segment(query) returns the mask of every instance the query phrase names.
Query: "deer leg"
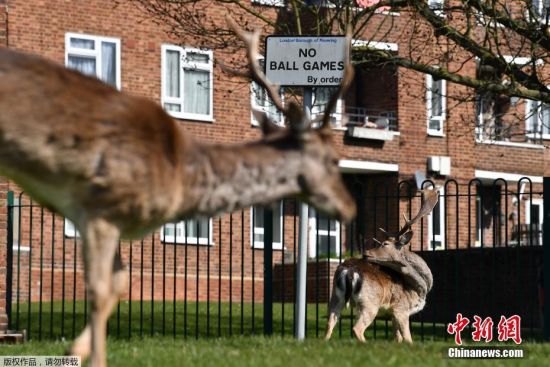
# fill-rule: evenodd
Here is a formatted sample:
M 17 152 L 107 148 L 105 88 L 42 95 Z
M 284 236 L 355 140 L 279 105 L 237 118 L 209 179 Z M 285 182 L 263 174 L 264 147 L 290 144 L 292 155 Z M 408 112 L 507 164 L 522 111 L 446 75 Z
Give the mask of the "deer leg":
M 118 303 L 120 297 L 127 287 L 128 281 L 128 275 L 127 270 L 123 264 L 119 252 L 116 252 L 112 271 L 112 293 L 110 294 L 107 307 L 109 315 Z M 67 354 L 80 356 L 82 360 L 86 359 L 89 355 L 91 351 L 91 326 L 89 323 L 73 343 Z
M 366 341 L 364 333 L 367 328 L 372 322 L 377 315 L 378 309 L 372 306 L 370 307 L 365 307 L 360 311 L 358 319 L 356 323 L 353 328 L 354 334 L 359 341 L 364 342 Z
M 342 310 L 344 306 L 344 301 L 342 292 L 335 287 L 334 286 L 329 305 L 329 315 L 327 323 L 326 333 L 325 336 L 325 340 L 329 340 L 331 337 L 334 328 L 340 316 Z
M 86 223 L 83 227 L 83 250 L 86 282 L 91 306 L 91 317 L 88 331 L 84 331 L 75 344 L 73 350 L 82 352 L 84 357 L 90 349 L 82 346 L 86 341 L 90 341 L 91 352 L 90 367 L 106 367 L 106 352 L 105 348 L 107 320 L 114 304 L 113 298 L 114 294 L 113 268 L 115 264 L 115 256 L 119 232 L 116 227 L 101 219 L 97 219 Z
M 400 315 L 395 315 L 394 320 L 396 321 L 398 329 L 401 335 L 403 340 L 407 343 L 412 344 L 412 339 L 410 331 L 409 320 L 409 315 L 407 314 L 398 314 Z
M 399 329 L 397 320 L 396 319 L 394 315 L 392 318 L 392 324 L 394 335 L 395 340 L 399 343 L 400 343 L 403 341 L 403 337 Z

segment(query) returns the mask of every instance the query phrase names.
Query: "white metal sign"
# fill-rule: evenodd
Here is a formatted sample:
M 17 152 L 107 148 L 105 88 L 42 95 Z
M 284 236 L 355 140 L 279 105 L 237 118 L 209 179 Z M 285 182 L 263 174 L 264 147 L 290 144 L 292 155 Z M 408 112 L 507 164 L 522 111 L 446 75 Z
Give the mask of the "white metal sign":
M 285 86 L 336 86 L 340 84 L 344 73 L 344 53 L 346 49 L 346 38 L 342 36 L 296 36 L 292 37 L 286 36 L 268 36 L 266 40 L 266 47 L 265 66 L 267 78 L 273 83 Z

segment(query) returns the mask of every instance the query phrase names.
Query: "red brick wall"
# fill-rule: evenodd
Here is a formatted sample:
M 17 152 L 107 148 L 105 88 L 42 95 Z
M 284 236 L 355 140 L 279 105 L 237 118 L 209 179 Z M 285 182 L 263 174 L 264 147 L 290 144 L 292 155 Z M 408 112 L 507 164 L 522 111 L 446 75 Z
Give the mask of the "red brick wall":
M 2 177 L 0 177 L 0 334 L 7 328 L 7 320 L 5 307 L 6 293 L 6 277 L 6 216 L 5 212 L 6 204 L 7 181 Z M 5 0 L 0 0 L 0 47 L 4 47 L 7 46 L 7 12 Z
M 0 0 L 0 47 L 2 47 L 7 46 L 8 36 L 8 18 L 6 0 Z

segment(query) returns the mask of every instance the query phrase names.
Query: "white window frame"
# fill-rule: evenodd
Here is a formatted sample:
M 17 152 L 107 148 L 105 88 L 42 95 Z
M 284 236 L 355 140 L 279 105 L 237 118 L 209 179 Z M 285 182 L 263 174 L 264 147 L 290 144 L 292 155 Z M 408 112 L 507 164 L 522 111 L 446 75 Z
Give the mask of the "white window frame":
M 444 5 L 445 1 L 443 0 L 427 0 L 428 6 L 433 10 L 435 14 L 439 16 L 443 16 L 444 14 Z
M 535 132 L 531 132 L 526 134 L 529 138 L 541 138 L 545 140 L 550 140 L 550 133 L 542 133 L 542 109 L 544 104 L 542 102 L 526 99 L 525 102 L 525 119 L 526 131 L 527 129 L 527 124 L 530 119 L 533 119 L 535 124 Z M 546 105 L 544 108 L 550 109 L 550 105 Z M 532 105 L 537 104 L 535 108 Z
M 170 111 L 166 110 L 167 113 L 176 118 L 209 122 L 213 122 L 213 107 L 214 103 L 213 98 L 213 51 L 188 47 L 183 47 L 167 44 L 161 45 L 161 104 L 164 108 L 165 103 L 180 105 L 180 111 Z M 184 112 L 184 87 L 185 69 L 192 69 L 209 72 L 209 112 L 206 114 L 201 114 Z M 166 82 L 165 78 L 166 72 L 166 55 L 167 51 L 174 51 L 179 53 L 180 80 L 179 81 L 180 90 L 179 91 L 180 97 L 172 97 L 166 95 Z M 185 57 L 186 53 L 196 53 L 208 56 L 208 63 L 193 62 L 185 61 Z
M 432 95 L 433 79 L 432 75 L 428 74 L 426 76 L 426 100 L 427 122 L 427 131 L 428 135 L 433 136 L 444 136 L 445 123 L 446 119 L 446 104 L 447 84 L 445 79 L 441 79 L 442 84 L 441 87 L 441 96 L 442 114 L 439 116 L 432 116 Z M 440 121 L 440 130 L 432 129 L 430 127 L 430 121 L 432 120 Z
M 343 109 L 344 101 L 344 95 L 342 97 L 338 99 L 335 107 L 330 116 L 334 116 L 335 120 L 334 122 L 331 122 L 331 128 L 341 128 L 342 126 Z M 311 116 L 312 120 L 319 116 L 323 115 L 325 111 L 326 104 L 321 106 L 315 104 L 317 98 L 316 93 L 319 88 L 331 88 L 336 90 L 339 87 L 316 87 L 312 89 L 312 101 Z
M 185 229 L 187 221 L 183 221 L 172 223 L 168 223 L 162 226 L 160 230 L 160 238 L 162 243 L 169 244 L 181 244 L 192 245 L 209 246 L 213 246 L 212 235 L 213 231 L 212 226 L 212 218 L 208 218 L 208 237 L 196 237 L 186 236 Z M 175 235 L 166 235 L 163 228 L 167 226 L 173 226 Z M 182 234 L 180 235 L 177 234 L 177 230 L 178 226 L 183 226 L 180 228 Z
M 12 237 L 12 247 L 16 252 L 20 246 L 20 240 L 19 236 L 21 223 L 19 222 L 20 216 L 20 212 L 21 208 L 20 197 L 13 197 L 13 204 L 11 213 L 12 217 L 11 229 L 13 234 Z
M 525 10 L 526 12 L 525 16 L 526 20 L 529 20 L 535 22 L 541 23 L 545 22 L 545 18 L 546 14 L 544 14 L 544 4 L 545 0 L 533 0 L 532 3 L 531 9 L 527 9 Z M 531 13 L 533 8 L 536 8 L 539 15 L 534 17 L 535 18 L 531 18 Z
M 335 243 L 335 252 L 336 256 L 340 256 L 340 222 L 335 219 L 330 219 L 331 222 L 335 222 L 335 230 L 327 230 L 323 230 L 319 229 L 319 233 L 317 233 L 317 217 L 313 208 L 309 216 L 309 224 L 308 222 L 309 230 L 309 258 L 315 258 L 317 254 L 317 234 L 320 236 L 331 236 L 335 238 L 334 245 Z M 326 255 L 330 257 L 330 252 Z
M 262 88 L 254 81 L 250 83 L 251 99 L 251 125 L 257 127 L 259 126 L 259 123 L 252 112 L 254 110 L 262 111 L 268 115 L 276 124 L 280 126 L 284 126 L 284 117 L 281 111 L 278 111 L 278 118 L 274 118 L 268 109 L 263 106 L 258 105 L 256 102 L 256 92 L 258 88 Z M 270 98 L 269 98 L 267 92 L 264 96 L 264 101 L 272 103 Z M 282 94 L 280 94 L 281 100 L 283 100 Z
M 496 139 L 495 136 L 485 136 L 486 123 L 488 122 L 483 118 L 484 114 L 483 107 L 483 98 L 482 94 L 476 93 L 476 116 L 475 137 L 475 141 L 481 143 L 487 143 L 485 142 L 492 143 L 509 144 L 510 142 L 505 141 Z M 495 120 L 499 116 L 494 116 Z M 511 144 L 516 144 L 515 142 Z
M 93 58 L 96 60 L 96 77 L 100 80 L 102 63 L 101 46 L 100 48 L 101 42 L 115 43 L 116 65 L 116 87 L 119 91 L 121 88 L 121 43 L 119 38 L 108 37 L 85 34 L 67 32 L 65 35 L 65 65 L 68 66 L 69 60 L 69 56 L 75 56 Z M 72 47 L 70 42 L 71 38 L 75 38 L 94 41 L 94 50 L 84 49 Z
M 277 125 L 284 126 L 284 117 L 281 111 L 278 111 L 278 119 L 274 118 L 268 109 L 263 106 L 258 105 L 256 102 L 256 92 L 262 87 L 255 82 L 253 80 L 250 85 L 251 97 L 251 126 L 259 126 L 259 124 L 252 112 L 254 109 L 257 110 L 262 111 L 268 115 Z M 273 103 L 267 92 L 264 95 L 264 102 Z M 278 95 L 283 103 L 284 101 L 284 95 L 281 88 Z M 264 56 L 258 56 L 258 60 L 264 60 Z
M 367 47 L 371 49 L 378 50 L 394 52 L 398 52 L 399 47 L 397 43 L 385 42 L 376 41 L 359 39 L 352 39 L 352 48 Z
M 250 219 L 251 247 L 255 249 L 264 249 L 264 242 L 259 241 L 255 241 L 255 234 L 264 234 L 265 227 L 261 227 L 257 226 L 254 220 L 254 205 L 250 209 Z M 279 235 L 282 242 L 272 242 L 273 250 L 283 250 L 283 238 L 284 234 L 282 229 L 283 227 L 284 214 L 283 211 L 283 202 L 281 201 L 279 202 L 280 210 L 280 215 L 278 219 L 274 216 L 272 220 L 279 220 Z
M 252 0 L 252 3 L 260 5 L 276 7 L 284 7 L 285 5 L 285 1 L 283 0 Z
M 531 223 L 531 205 L 538 205 L 539 207 L 539 222 L 541 233 L 541 237 L 542 235 L 542 227 L 544 218 L 544 214 L 543 199 L 541 198 L 533 198 L 531 203 L 531 199 L 527 198 L 525 205 L 525 223 L 528 225 L 532 224 Z M 541 238 L 540 236 L 538 244 L 542 244 L 542 236 Z
M 73 222 L 66 218 L 64 218 L 64 226 L 63 224 L 64 230 L 64 236 L 68 238 L 79 238 L 81 237 L 79 232 Z
M 482 239 L 482 233 L 481 218 L 483 214 L 483 209 L 481 206 L 481 196 L 478 192 L 475 197 L 475 230 L 476 236 L 474 242 L 474 246 L 472 247 L 481 247 Z
M 489 141 L 493 139 L 487 139 L 483 134 L 485 126 L 485 121 L 483 117 L 483 97 L 480 93 L 476 93 L 476 121 L 475 134 L 476 142 Z
M 438 187 L 440 196 L 438 203 L 434 209 L 429 213 L 428 218 L 428 248 L 430 251 L 434 249 L 432 241 L 440 242 L 440 245 L 435 247 L 435 251 L 436 250 L 445 250 L 445 204 L 444 187 Z M 439 206 L 439 212 L 438 214 L 440 222 L 440 229 L 441 233 L 434 236 L 433 229 L 433 215 L 436 215 L 435 210 L 438 204 Z

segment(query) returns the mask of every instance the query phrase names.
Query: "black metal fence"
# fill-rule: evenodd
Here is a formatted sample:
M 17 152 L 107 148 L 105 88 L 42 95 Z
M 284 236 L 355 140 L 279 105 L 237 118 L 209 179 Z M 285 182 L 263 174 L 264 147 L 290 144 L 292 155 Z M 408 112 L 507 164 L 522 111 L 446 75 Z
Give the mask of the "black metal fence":
M 269 333 L 292 336 L 295 325 L 295 306 L 296 260 L 299 222 L 297 202 L 285 200 L 274 205 L 272 226 L 264 226 L 264 208 L 252 208 L 219 217 L 169 224 L 139 241 L 120 241 L 119 250 L 130 274 L 128 289 L 109 321 L 109 335 L 127 338 L 146 335 L 170 335 L 174 337 L 213 337 Z M 416 226 L 411 248 L 426 260 L 434 274 L 434 288 L 429 295 L 426 308 L 411 319 L 413 337 L 423 340 L 448 339 L 446 324 L 453 321 L 458 312 L 471 318 L 475 315 L 492 317 L 496 324 L 500 316 L 521 315 L 524 339 L 539 339 L 542 335 L 542 185 L 524 178 L 512 184 L 500 179 L 489 182 L 477 179 L 462 183 L 451 179 L 437 186 L 441 192 L 440 201 L 431 215 Z M 25 330 L 28 337 L 34 339 L 74 338 L 82 329 L 88 316 L 79 234 L 71 223 L 39 206 L 24 194 L 10 192 L 8 196 L 8 238 L 7 307 L 10 330 Z M 378 181 L 367 176 L 349 176 L 345 177 L 358 203 L 358 218 L 350 224 L 338 223 L 311 209 L 309 221 L 306 336 L 319 337 L 324 334 L 333 273 L 340 262 L 350 256 L 359 256 L 372 244 L 371 237 L 381 237 L 378 228 L 397 229 L 401 212 L 413 216 L 420 206 L 420 193 L 412 182 L 397 182 L 395 177 L 381 177 Z M 334 337 L 351 337 L 355 311 L 351 308 L 344 313 Z M 367 331 L 367 338 L 390 338 L 388 320 L 378 319 Z M 273 253 L 266 254 L 264 243 L 266 235 L 273 238 Z M 421 187 L 434 187 L 434 182 L 426 181 Z

